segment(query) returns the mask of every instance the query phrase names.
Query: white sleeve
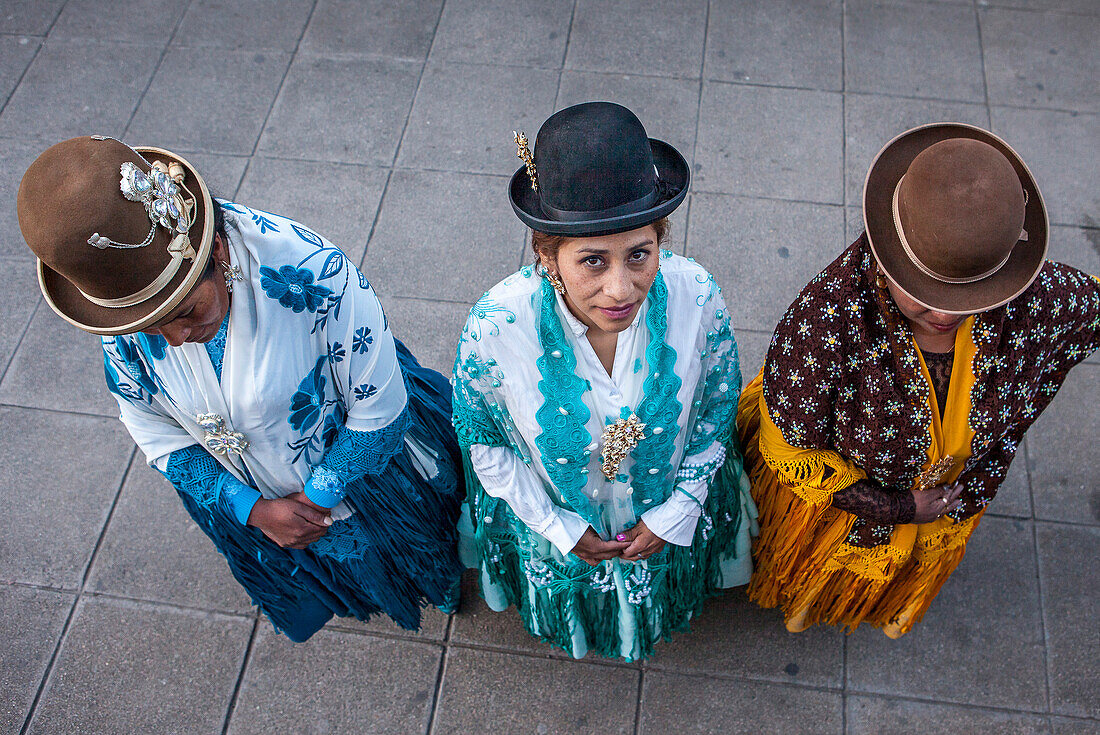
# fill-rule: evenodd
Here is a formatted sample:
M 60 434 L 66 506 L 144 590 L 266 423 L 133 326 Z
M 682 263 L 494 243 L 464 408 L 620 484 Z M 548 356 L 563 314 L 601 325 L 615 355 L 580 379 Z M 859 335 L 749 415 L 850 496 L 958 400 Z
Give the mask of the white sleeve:
M 725 447 L 719 442 L 713 442 L 704 451 L 683 460 L 675 489 L 672 494 L 665 502 L 643 514 L 641 519 L 652 532 L 667 543 L 679 546 L 690 546 L 709 491 L 709 485 L 714 475 L 725 459 Z M 698 472 L 682 471 L 690 468 L 701 468 Z
M 505 447 L 491 447 L 475 443 L 470 448 L 470 461 L 487 494 L 505 501 L 514 514 L 527 526 L 544 537 L 554 545 L 563 556 L 569 554 L 589 527 L 588 522 L 575 512 L 555 505 L 545 491 L 539 479 L 512 449 Z

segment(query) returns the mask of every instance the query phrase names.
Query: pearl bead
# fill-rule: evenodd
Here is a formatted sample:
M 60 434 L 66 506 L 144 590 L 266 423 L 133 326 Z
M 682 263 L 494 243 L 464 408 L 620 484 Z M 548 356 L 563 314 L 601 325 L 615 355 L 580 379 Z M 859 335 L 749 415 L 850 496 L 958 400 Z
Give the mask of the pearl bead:
M 648 472 L 650 475 L 654 475 L 658 474 L 659 470 L 660 469 L 655 468 L 651 468 Z
M 559 350 L 553 350 L 550 355 L 556 358 L 561 358 L 563 353 Z
M 568 459 L 564 457 L 561 457 L 556 460 L 558 464 L 564 465 L 568 463 Z
M 492 516 L 485 516 L 483 520 L 485 524 L 489 524 L 493 523 L 493 519 L 494 520 Z
M 655 434 L 660 434 L 664 431 L 663 427 L 657 426 L 652 429 L 652 433 Z

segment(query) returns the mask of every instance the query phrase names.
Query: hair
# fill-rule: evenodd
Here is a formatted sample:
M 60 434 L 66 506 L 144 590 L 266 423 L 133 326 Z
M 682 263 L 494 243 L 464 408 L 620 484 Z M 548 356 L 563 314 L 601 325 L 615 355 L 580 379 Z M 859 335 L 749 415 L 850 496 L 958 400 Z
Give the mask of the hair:
M 577 239 L 569 236 L 550 234 L 531 229 L 531 247 L 537 259 L 543 254 L 548 258 L 556 260 L 559 248 L 568 240 Z M 666 244 L 670 227 L 667 217 L 663 217 L 644 226 L 654 226 L 658 247 Z
M 213 205 L 211 214 L 213 222 L 214 236 L 221 236 L 222 241 L 227 243 L 227 235 L 225 227 L 225 218 L 224 211 L 221 204 L 212 195 L 211 200 Z M 196 285 L 214 276 L 216 263 L 212 254 L 208 258 L 206 266 L 200 278 L 196 281 Z

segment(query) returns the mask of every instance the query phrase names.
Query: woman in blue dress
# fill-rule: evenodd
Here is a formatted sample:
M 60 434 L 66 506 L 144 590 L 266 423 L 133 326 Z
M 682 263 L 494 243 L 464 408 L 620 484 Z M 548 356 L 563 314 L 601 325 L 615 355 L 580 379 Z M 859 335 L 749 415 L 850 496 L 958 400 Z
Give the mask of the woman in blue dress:
M 334 615 L 366 619 L 383 612 L 404 628 L 417 629 L 423 604 L 454 607 L 461 566 L 457 558 L 455 526 L 462 487 L 458 450 L 450 425 L 450 386 L 443 376 L 422 367 L 391 332 L 374 290 L 343 252 L 316 233 L 289 219 L 212 199 L 201 176 L 185 159 L 159 148 L 132 149 L 116 140 L 97 136 L 72 139 L 48 148 L 28 169 L 19 189 L 18 208 L 22 234 L 37 256 L 41 289 L 54 312 L 83 330 L 102 335 L 106 378 L 128 430 L 151 464 L 171 481 L 189 513 L 225 557 L 233 574 L 275 626 L 294 641 L 305 641 Z

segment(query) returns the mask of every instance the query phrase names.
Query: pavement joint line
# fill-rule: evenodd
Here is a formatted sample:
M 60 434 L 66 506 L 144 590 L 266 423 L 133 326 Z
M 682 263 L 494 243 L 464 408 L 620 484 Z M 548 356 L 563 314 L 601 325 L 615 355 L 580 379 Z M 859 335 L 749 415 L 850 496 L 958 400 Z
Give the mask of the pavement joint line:
M 8 104 L 22 83 L 24 78 L 31 67 L 35 62 L 44 45 L 44 38 L 41 38 L 37 44 L 31 58 L 20 73 L 15 85 L 12 86 L 11 90 L 0 105 L 0 115 L 2 115 Z
M 655 664 L 651 662 L 646 665 L 646 672 L 685 677 L 748 683 L 757 683 L 781 686 L 788 686 L 800 689 L 838 695 L 843 695 L 843 686 L 837 685 L 815 684 L 793 680 L 789 678 L 771 677 L 763 674 L 741 673 L 726 670 L 706 669 L 685 669 L 676 665 Z
M 20 334 L 13 347 L 11 354 L 6 362 L 2 371 L 0 371 L 0 384 L 1 386 L 9 370 L 21 345 L 38 310 L 44 302 L 44 299 L 39 295 L 34 306 L 31 310 Z
M 245 612 L 229 610 L 220 608 L 186 604 L 167 600 L 149 598 L 112 591 L 100 590 L 85 590 L 78 592 L 83 599 L 101 599 L 133 603 L 173 611 L 201 613 L 233 618 L 246 619 L 255 619 L 256 615 L 252 610 Z
M 994 10 L 1022 12 L 1031 14 L 1050 15 L 1062 15 L 1080 17 L 1095 18 L 1100 17 L 1098 14 L 1085 12 L 1062 8 L 1029 8 L 1031 7 L 994 3 L 986 3 L 978 2 L 978 8 L 983 11 Z
M 29 406 L 4 402 L 0 402 L 0 408 L 12 408 L 16 409 L 44 411 L 56 414 L 77 416 L 100 419 L 117 420 L 118 416 L 115 415 L 99 414 L 81 411 L 57 409 L 48 407 L 36 406 Z
M 395 632 L 379 630 L 372 630 L 354 626 L 352 622 L 356 618 L 346 617 L 338 617 L 325 625 L 326 629 L 363 637 L 374 637 L 397 641 L 401 641 L 439 645 L 444 645 L 444 638 L 429 637 L 424 634 L 418 634 L 414 632 Z M 346 620 L 350 622 L 340 622 Z
M 443 645 L 440 655 L 435 684 L 433 689 L 433 693 L 425 730 L 426 735 L 430 735 L 434 732 L 436 724 L 440 701 L 445 680 L 449 651 L 449 646 Z
M 548 661 L 556 661 L 570 664 L 600 666 L 600 667 L 634 670 L 640 670 L 640 666 L 637 662 L 631 663 L 601 658 L 599 660 L 586 658 L 580 659 L 574 659 L 558 649 L 553 649 L 545 653 L 523 649 L 510 648 L 503 646 L 494 646 L 490 644 L 455 641 L 451 640 L 447 647 L 491 653 L 498 653 Z M 550 650 L 550 644 L 539 643 L 546 648 Z
M 636 699 L 633 728 L 634 735 L 640 735 L 641 729 L 645 676 L 647 670 L 644 665 L 639 671 L 637 680 Z M 708 3 L 708 12 L 709 10 L 709 1 Z
M 143 101 L 161 68 L 170 48 L 170 41 L 177 33 L 185 15 L 191 4 L 189 1 L 176 20 L 168 40 L 161 49 L 158 59 L 140 94 L 137 98 L 123 127 L 123 137 L 128 137 L 129 130 Z
M 220 735 L 227 735 L 239 697 L 240 691 L 244 680 L 254 647 L 259 627 L 259 619 L 255 617 L 245 651 L 242 657 L 238 675 L 227 706 Z
M 91 569 L 109 525 L 132 465 L 133 460 L 137 453 L 136 445 L 130 452 L 130 457 L 119 481 L 117 489 L 92 551 L 85 565 L 78 590 L 71 604 L 69 612 L 63 625 L 52 653 L 43 672 L 39 685 L 30 705 L 20 731 L 20 735 L 25 735 L 34 719 L 42 695 L 51 676 L 58 656 L 70 629 L 77 608 L 81 603 L 85 586 Z
M 1022 453 L 1023 457 L 1025 478 L 1027 483 L 1028 495 L 1028 503 L 1031 520 L 1036 520 L 1036 513 L 1034 493 L 1034 487 L 1032 475 L 1032 462 L 1030 456 L 1026 435 L 1021 441 L 1018 450 L 1018 454 Z
M 972 6 L 979 48 L 979 60 L 982 76 L 983 95 L 987 116 L 987 120 L 992 128 L 992 116 L 990 102 L 987 63 L 984 45 L 984 36 L 980 13 L 975 2 Z
M 573 4 L 571 9 L 569 21 L 567 27 L 567 32 L 565 42 L 562 53 L 560 68 L 564 72 L 572 37 L 572 32 L 576 17 L 576 11 L 580 0 L 573 0 Z
M 847 0 L 841 0 L 840 7 L 840 41 L 841 85 L 841 179 L 842 199 L 845 207 L 848 207 L 847 165 L 848 161 L 847 140 L 847 120 L 846 47 L 846 34 Z M 847 733 L 846 717 L 844 721 L 844 732 Z
M 1034 568 L 1038 600 L 1040 630 L 1043 649 L 1044 679 L 1046 709 L 1048 713 L 1052 711 L 1051 685 L 1050 644 L 1046 614 L 1046 604 L 1039 556 L 1040 552 L 1038 540 L 1038 526 L 1033 520 L 1031 524 L 1031 536 L 1034 552 Z
M 75 596 L 79 594 L 79 590 L 74 587 L 61 587 L 47 584 L 28 582 L 17 580 L 0 580 L 0 586 L 15 587 L 39 591 L 43 591 L 67 595 L 71 595 Z
M 836 202 L 832 202 L 786 198 L 766 195 L 736 193 L 714 190 L 696 189 L 692 193 L 696 195 L 735 197 L 736 198 L 779 202 L 789 204 L 805 204 L 819 206 L 834 207 L 842 210 L 846 209 L 846 205 Z
M 1047 711 L 1025 708 L 1014 708 L 1006 706 L 985 704 L 973 701 L 959 700 L 937 697 L 921 696 L 854 689 L 849 693 L 862 697 L 868 697 L 924 704 L 960 706 L 969 709 L 982 710 L 1006 714 L 1024 714 L 1038 716 L 1047 716 L 1053 713 Z M 1073 719 L 1094 722 L 1100 721 L 1099 718 L 1054 714 L 1058 716 L 1065 716 Z

